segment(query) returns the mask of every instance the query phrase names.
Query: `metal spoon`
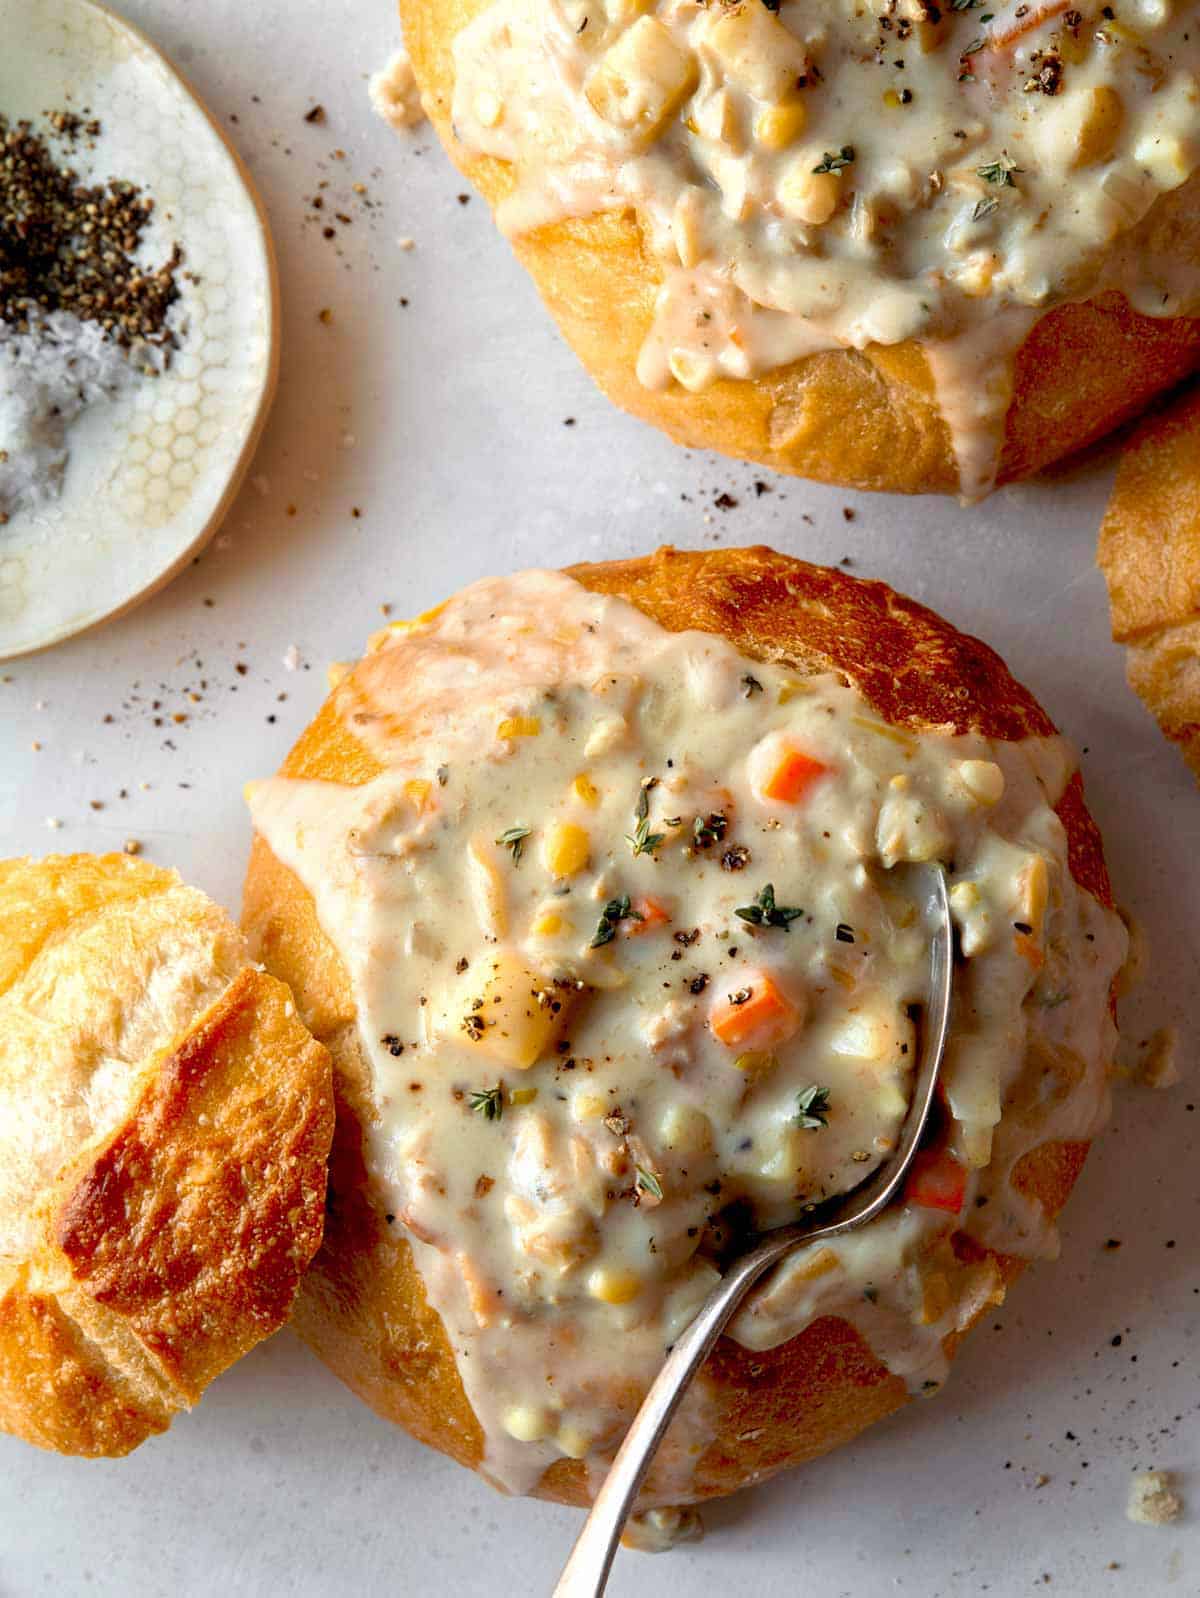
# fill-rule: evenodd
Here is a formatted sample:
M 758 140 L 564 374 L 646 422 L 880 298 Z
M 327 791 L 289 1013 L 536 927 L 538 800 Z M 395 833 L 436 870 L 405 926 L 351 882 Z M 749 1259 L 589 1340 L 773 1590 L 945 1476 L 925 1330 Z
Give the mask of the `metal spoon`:
M 946 880 L 942 867 L 933 867 L 929 909 L 931 966 L 929 995 L 922 1026 L 922 1050 L 909 1109 L 895 1155 L 860 1186 L 835 1201 L 836 1207 L 824 1206 L 824 1217 L 771 1230 L 729 1267 L 692 1322 L 675 1343 L 627 1433 L 554 1590 L 554 1598 L 596 1598 L 605 1591 L 621 1533 L 652 1460 L 692 1380 L 752 1286 L 772 1266 L 803 1247 L 842 1235 L 875 1219 L 898 1195 L 929 1119 L 948 1036 L 951 1006 L 953 940 Z

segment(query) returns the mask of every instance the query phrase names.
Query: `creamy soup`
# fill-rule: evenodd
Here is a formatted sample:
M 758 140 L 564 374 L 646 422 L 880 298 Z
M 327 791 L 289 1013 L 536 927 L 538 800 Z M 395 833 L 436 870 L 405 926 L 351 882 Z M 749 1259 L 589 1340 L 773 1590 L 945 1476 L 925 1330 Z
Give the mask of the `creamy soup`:
M 948 1246 L 956 1227 L 1015 1255 L 1051 1250 L 1053 1227 L 1009 1179 L 1021 1154 L 1050 1137 L 1089 1137 L 1103 1118 L 1113 1037 L 1107 998 L 1126 943 L 1118 920 L 1072 881 L 1056 804 L 1073 764 L 1058 738 L 1007 743 L 888 725 L 843 681 L 749 660 L 715 635 L 667 632 L 624 601 L 594 595 L 564 575 L 536 572 L 477 584 L 425 619 L 391 629 L 334 693 L 338 714 L 385 768 L 362 787 L 276 778 L 250 787 L 254 825 L 308 889 L 351 982 L 379 1115 L 367 1131 L 380 1206 L 411 1248 L 486 1436 L 485 1471 L 509 1490 L 529 1490 L 564 1455 L 603 1470 L 665 1352 L 719 1277 L 722 1260 L 748 1229 L 778 1225 L 857 1185 L 892 1154 L 909 1099 L 930 965 L 919 866 L 946 861 L 961 950 L 945 1085 L 946 1130 L 895 1210 L 859 1234 L 797 1255 L 753 1293 L 731 1331 L 748 1348 L 773 1348 L 825 1313 L 850 1319 L 882 1361 L 921 1392 L 943 1378 L 942 1340 L 1000 1289 L 991 1259 L 964 1268 Z M 714 1438 L 712 1406 L 699 1382 L 650 1480 L 650 1502 L 686 1501 L 697 1458 Z
M 498 209 L 499 224 L 513 235 L 561 218 L 633 208 L 663 281 L 637 369 L 644 385 L 701 390 L 720 377 L 750 378 L 818 350 L 921 341 L 927 349 L 967 498 L 987 492 L 995 476 L 1011 388 L 1012 357 L 1037 317 L 1051 306 L 1118 287 L 1147 315 L 1177 315 L 1200 304 L 1196 241 L 1146 226 L 1156 200 L 1185 184 L 1200 162 L 1200 37 L 1195 6 L 1176 0 L 1121 0 L 1072 8 L 1065 0 L 878 0 L 872 5 L 822 0 L 493 0 L 454 40 L 453 132 L 468 150 L 512 162 L 518 183 Z

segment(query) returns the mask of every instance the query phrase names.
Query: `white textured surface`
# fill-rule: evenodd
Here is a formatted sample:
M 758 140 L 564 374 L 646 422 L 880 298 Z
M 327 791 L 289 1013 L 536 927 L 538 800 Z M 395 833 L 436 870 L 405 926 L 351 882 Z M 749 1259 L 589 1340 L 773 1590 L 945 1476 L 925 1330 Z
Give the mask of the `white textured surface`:
M 282 256 L 286 340 L 281 398 L 248 487 L 202 562 L 132 616 L 46 655 L 1 669 L 0 852 L 118 847 L 127 836 L 234 904 L 249 838 L 239 784 L 272 768 L 318 705 L 324 662 L 356 653 L 384 603 L 419 611 L 468 578 L 515 565 L 631 554 L 667 538 L 686 545 L 759 541 L 889 579 L 998 646 L 1082 746 L 1091 805 L 1105 829 L 1119 897 L 1148 925 L 1150 980 L 1126 1016 L 1134 1040 L 1165 1023 L 1182 1028 L 1185 1083 L 1165 1094 L 1119 1090 L 1113 1130 L 1096 1150 L 1067 1216 L 1063 1261 L 1038 1268 L 968 1346 L 946 1391 L 831 1459 L 708 1512 L 709 1539 L 656 1561 L 622 1554 L 611 1592 L 672 1598 L 742 1589 L 758 1598 L 962 1598 L 979 1593 L 1194 1595 L 1200 1591 L 1200 1115 L 1194 1039 L 1200 1032 L 1200 795 L 1126 689 L 1091 556 L 1109 475 L 1103 459 L 1059 480 L 1007 492 L 969 514 L 943 503 L 885 501 L 776 480 L 756 498 L 753 470 L 683 453 L 606 406 L 557 339 L 521 273 L 426 131 L 401 140 L 370 117 L 364 83 L 397 41 L 388 0 L 139 0 L 127 9 L 172 54 L 230 126 L 266 195 Z M 374 1419 L 286 1334 L 218 1381 L 195 1414 L 124 1463 L 66 1462 L 0 1439 L 0 1593 L 184 1595 L 548 1594 L 576 1522 L 571 1511 L 496 1498 L 483 1484 Z M 1123 1515 L 1131 1472 L 1154 1465 L 1179 1470 L 1189 1515 L 1173 1528 L 1133 1527 Z M 330 209 L 355 217 L 331 242 L 303 219 L 322 179 Z M 367 214 L 350 186 L 361 180 L 380 208 Z M 316 101 L 328 109 L 324 126 L 302 120 Z M 722 490 L 740 502 L 725 512 L 712 507 Z

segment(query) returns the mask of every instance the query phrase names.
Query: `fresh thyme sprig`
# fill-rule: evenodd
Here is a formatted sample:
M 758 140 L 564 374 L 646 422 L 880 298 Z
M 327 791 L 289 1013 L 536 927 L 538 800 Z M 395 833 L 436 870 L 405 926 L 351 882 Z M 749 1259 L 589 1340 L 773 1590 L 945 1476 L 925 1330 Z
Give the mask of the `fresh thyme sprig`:
M 977 175 L 986 182 L 1002 187 L 1013 186 L 1013 174 L 1021 174 L 1023 170 L 1008 156 L 1007 152 L 1003 152 L 997 159 L 976 168 Z
M 805 914 L 803 908 L 780 906 L 776 904 L 773 884 L 768 883 L 761 891 L 754 904 L 734 909 L 735 916 L 754 926 L 790 928 L 790 923 Z
M 644 854 L 653 854 L 665 839 L 666 833 L 654 833 L 650 832 L 649 813 L 649 791 L 655 784 L 655 779 L 649 779 L 641 786 L 635 811 L 635 832 L 631 835 L 625 835 L 635 857 Z

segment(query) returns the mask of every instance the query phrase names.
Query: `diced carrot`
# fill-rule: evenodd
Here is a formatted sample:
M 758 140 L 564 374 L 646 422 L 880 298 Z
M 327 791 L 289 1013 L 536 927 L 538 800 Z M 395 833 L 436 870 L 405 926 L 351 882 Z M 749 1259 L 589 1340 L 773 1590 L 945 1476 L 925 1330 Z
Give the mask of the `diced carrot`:
M 802 800 L 816 781 L 832 769 L 793 746 L 786 746 L 778 763 L 762 783 L 760 792 L 764 798 L 779 802 L 794 804 Z
M 645 896 L 631 900 L 631 910 L 641 918 L 636 920 L 632 915 L 620 923 L 620 933 L 626 937 L 637 937 L 669 923 L 672 918 L 665 904 L 654 897 Z
M 946 1150 L 921 1150 L 915 1157 L 906 1182 L 905 1197 L 908 1203 L 957 1215 L 961 1211 L 965 1200 L 967 1181 L 967 1169 Z
M 735 978 L 736 985 L 727 987 L 714 1001 L 710 1011 L 709 1024 L 715 1036 L 729 1048 L 768 1048 L 783 1042 L 798 1030 L 800 1013 L 767 971 L 747 969 Z

